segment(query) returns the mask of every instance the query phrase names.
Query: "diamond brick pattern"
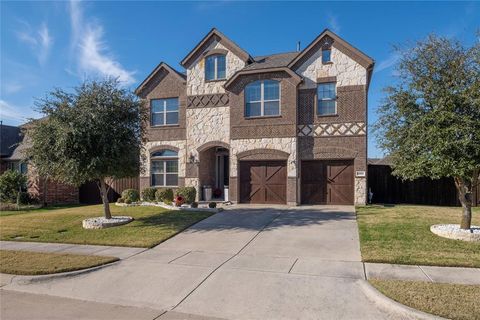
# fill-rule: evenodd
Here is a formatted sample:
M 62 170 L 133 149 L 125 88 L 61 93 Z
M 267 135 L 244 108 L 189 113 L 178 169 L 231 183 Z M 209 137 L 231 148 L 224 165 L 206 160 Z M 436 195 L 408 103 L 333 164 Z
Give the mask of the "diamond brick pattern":
M 348 122 L 344 123 L 317 124 L 313 125 L 297 125 L 297 135 L 301 137 L 304 136 L 322 137 L 339 136 L 360 136 L 366 134 L 366 126 L 364 122 Z
M 187 96 L 187 108 L 194 108 L 217 107 L 223 107 L 229 105 L 229 96 L 226 92 L 225 94 L 211 94 L 203 95 Z

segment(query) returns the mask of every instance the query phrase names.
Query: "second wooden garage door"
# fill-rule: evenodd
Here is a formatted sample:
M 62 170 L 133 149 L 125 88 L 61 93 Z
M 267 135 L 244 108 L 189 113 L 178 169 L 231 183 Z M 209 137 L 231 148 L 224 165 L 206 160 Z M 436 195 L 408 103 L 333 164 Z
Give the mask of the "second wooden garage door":
M 301 185 L 302 203 L 309 204 L 347 204 L 349 205 L 354 203 L 354 173 L 352 160 L 336 160 L 334 161 L 302 161 L 301 176 Z
M 240 164 L 240 201 L 244 203 L 275 204 L 286 204 L 286 186 L 287 174 L 286 161 L 242 161 Z

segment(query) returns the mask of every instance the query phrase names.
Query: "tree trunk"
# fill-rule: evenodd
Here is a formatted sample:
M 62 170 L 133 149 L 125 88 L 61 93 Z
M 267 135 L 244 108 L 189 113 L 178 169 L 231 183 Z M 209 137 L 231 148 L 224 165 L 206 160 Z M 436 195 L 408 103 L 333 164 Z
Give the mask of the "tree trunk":
M 100 194 L 101 196 L 104 209 L 104 214 L 106 219 L 111 219 L 111 214 L 110 210 L 108 197 L 108 193 L 106 185 L 104 178 L 99 179 L 100 186 L 99 184 L 100 191 Z
M 472 211 L 472 195 L 471 184 L 461 177 L 454 177 L 455 183 L 458 192 L 459 200 L 462 206 L 463 210 L 462 218 L 460 226 L 461 229 L 471 229 Z

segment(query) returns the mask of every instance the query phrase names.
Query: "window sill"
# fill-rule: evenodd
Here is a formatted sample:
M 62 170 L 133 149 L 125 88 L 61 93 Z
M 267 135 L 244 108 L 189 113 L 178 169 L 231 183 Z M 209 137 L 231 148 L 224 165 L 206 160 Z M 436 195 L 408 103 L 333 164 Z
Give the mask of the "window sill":
M 245 116 L 244 119 L 248 120 L 261 119 L 265 119 L 280 118 L 283 116 L 279 115 L 272 115 L 270 116 L 250 116 L 252 117 Z
M 330 117 L 337 117 L 340 115 L 336 114 L 332 114 L 318 115 L 317 113 L 317 118 Z
M 219 82 L 223 82 L 227 80 L 226 78 L 222 78 L 224 79 L 219 79 L 205 80 L 205 83 L 212 83 Z
M 150 128 L 155 129 L 168 128 L 177 127 L 181 126 L 178 124 L 170 124 L 166 125 L 150 125 Z

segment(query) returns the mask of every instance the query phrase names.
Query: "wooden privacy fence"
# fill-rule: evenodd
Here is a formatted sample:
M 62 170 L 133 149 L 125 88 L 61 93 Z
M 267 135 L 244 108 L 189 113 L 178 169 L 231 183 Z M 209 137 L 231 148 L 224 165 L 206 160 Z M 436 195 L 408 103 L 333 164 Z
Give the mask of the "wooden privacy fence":
M 110 184 L 110 189 L 108 195 L 109 202 L 114 202 L 120 197 L 123 190 L 128 189 L 134 189 L 139 190 L 139 177 L 133 177 L 131 178 L 127 178 L 117 179 L 113 180 Z M 95 180 L 90 182 L 86 183 L 79 188 L 79 199 L 80 203 L 85 204 L 98 204 L 102 202 L 100 195 L 99 189 Z
M 428 178 L 421 178 L 410 181 L 403 181 L 391 174 L 392 170 L 390 166 L 386 165 L 368 165 L 368 187 L 373 193 L 372 203 L 385 203 L 398 204 L 400 203 L 413 204 L 448 206 L 456 206 L 460 205 L 458 198 L 456 189 L 453 178 L 442 178 L 437 180 L 433 180 Z M 474 206 L 480 205 L 480 188 L 474 188 L 473 201 L 474 199 Z

